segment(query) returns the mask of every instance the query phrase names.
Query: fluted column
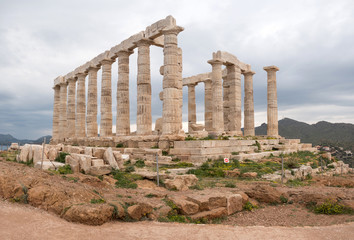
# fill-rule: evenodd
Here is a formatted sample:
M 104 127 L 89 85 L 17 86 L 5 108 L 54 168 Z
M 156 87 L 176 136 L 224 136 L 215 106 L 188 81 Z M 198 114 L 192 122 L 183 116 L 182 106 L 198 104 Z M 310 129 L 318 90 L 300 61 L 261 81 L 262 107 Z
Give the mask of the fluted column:
M 279 71 L 279 68 L 275 66 L 270 66 L 262 68 L 267 72 L 267 134 L 268 136 L 277 137 L 279 136 L 278 131 L 278 116 L 277 97 L 276 76 L 276 72 Z
M 242 104 L 241 97 L 242 92 L 241 85 L 241 70 L 238 66 L 234 65 L 228 65 L 227 68 L 227 77 L 229 85 L 229 103 L 228 126 L 228 130 L 231 135 L 233 135 L 242 136 L 241 125 Z
M 55 140 L 59 139 L 59 125 L 60 107 L 60 86 L 58 85 L 56 85 L 53 87 L 54 91 L 54 97 L 53 116 L 53 123 L 52 136 L 53 140 Z
M 101 103 L 101 111 L 100 132 L 100 136 L 103 137 L 108 137 L 112 136 L 112 99 L 111 78 L 111 69 L 112 63 L 115 61 L 106 59 L 101 62 L 102 66 L 102 70 Z
M 65 82 L 61 82 L 60 85 L 60 105 L 59 124 L 59 138 L 62 142 L 67 136 L 67 83 Z
M 212 83 L 210 79 L 204 81 L 205 94 L 204 95 L 204 106 L 205 104 L 204 110 L 204 114 L 205 130 L 209 132 L 212 131 Z
M 180 132 L 182 124 L 181 112 L 182 112 L 181 100 L 182 90 L 182 78 L 180 72 L 180 65 L 178 64 L 179 56 L 179 52 L 178 45 L 177 36 L 179 32 L 183 31 L 183 27 L 174 27 L 176 28 L 163 31 L 164 37 L 164 62 L 163 89 L 163 117 L 162 135 L 172 134 L 176 134 Z
M 137 122 L 137 135 L 148 135 L 152 133 L 152 127 L 151 104 L 151 85 L 150 62 L 150 48 L 151 40 L 144 39 L 137 42 L 138 50 L 138 57 L 137 62 L 138 60 L 137 77 L 137 119 L 136 124 Z
M 220 134 L 224 132 L 224 126 L 223 105 L 223 96 L 222 75 L 222 61 L 218 60 L 212 60 L 208 61 L 212 66 L 212 107 L 212 129 L 213 133 L 218 134 Z
M 118 59 L 118 71 L 117 94 L 117 107 L 116 130 L 116 136 L 125 135 L 130 135 L 130 112 L 129 89 L 129 57 L 134 51 L 121 51 L 117 53 Z
M 95 67 L 90 67 L 88 70 L 88 86 L 87 107 L 87 114 L 86 118 L 87 132 L 87 137 L 97 137 L 98 133 L 97 116 L 97 107 L 98 109 L 97 100 L 97 71 L 100 69 Z
M 230 86 L 229 79 L 227 76 L 223 76 L 223 106 L 224 124 L 224 131 L 229 132 L 229 128 L 230 122 L 229 118 L 231 118 L 229 108 L 230 110 L 230 103 L 229 99 L 230 95 Z
M 85 79 L 87 75 L 87 73 L 81 73 L 77 74 L 78 81 L 77 86 L 77 92 L 76 113 L 76 137 L 81 138 L 87 137 L 86 136 L 86 125 L 85 127 L 86 119 L 86 96 L 85 83 Z
M 192 124 L 196 124 L 196 105 L 195 88 L 196 84 L 189 84 L 188 87 L 188 131 L 190 134 L 193 130 L 191 126 Z
M 74 78 L 70 78 L 66 81 L 68 81 L 68 95 L 67 114 L 67 131 L 68 135 L 66 135 L 70 138 L 74 138 L 76 136 L 75 131 L 75 127 L 76 111 L 75 107 L 76 103 L 76 79 Z
M 250 70 L 243 73 L 244 77 L 244 136 L 255 136 L 254 117 L 254 106 L 253 85 L 253 76 L 255 72 Z

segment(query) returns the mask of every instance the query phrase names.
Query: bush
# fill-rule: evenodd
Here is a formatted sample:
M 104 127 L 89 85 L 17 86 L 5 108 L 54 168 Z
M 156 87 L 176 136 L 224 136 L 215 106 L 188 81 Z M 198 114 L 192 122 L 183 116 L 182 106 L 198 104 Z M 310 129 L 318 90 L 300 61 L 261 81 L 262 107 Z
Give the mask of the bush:
M 93 204 L 100 204 L 105 203 L 105 200 L 101 198 L 99 199 L 91 199 L 90 203 Z
M 280 201 L 285 204 L 286 203 L 288 203 L 288 198 L 285 197 L 281 195 L 280 197 Z
M 200 138 L 200 140 L 214 140 L 215 138 L 215 136 L 211 135 L 206 136 L 208 137 Z
M 71 155 L 69 153 L 65 152 L 60 152 L 58 156 L 56 157 L 55 161 L 63 163 L 65 163 L 65 158 L 67 155 Z
M 128 166 L 125 168 L 125 172 L 130 173 L 135 171 L 135 170 L 134 166 Z
M 73 173 L 70 165 L 65 165 L 63 166 L 58 168 L 58 172 L 61 174 L 71 174 Z
M 239 152 L 233 152 L 230 154 L 235 155 L 239 155 Z
M 123 148 L 124 147 L 123 143 L 118 143 L 116 146 L 116 148 Z
M 197 139 L 195 137 L 191 137 L 189 134 L 185 139 L 185 141 L 193 141 Z
M 233 183 L 227 183 L 226 182 L 225 187 L 230 188 L 236 188 L 236 185 Z
M 145 167 L 145 163 L 144 160 L 140 159 L 136 161 L 135 166 L 139 168 L 141 168 Z
M 126 172 L 114 171 L 113 174 L 113 178 L 117 180 L 116 185 L 117 188 L 130 188 L 135 189 L 137 188 L 137 184 L 134 182 L 137 180 L 141 180 L 142 178 L 140 175 L 128 173 Z
M 253 209 L 257 209 L 258 207 L 252 204 L 251 202 L 247 201 L 243 207 L 243 210 L 249 211 L 253 211 Z
M 328 200 L 326 202 L 320 205 L 315 206 L 313 210 L 314 210 L 315 213 L 320 214 L 334 215 L 339 214 L 353 214 L 354 212 L 353 210 L 345 206 L 339 204 L 335 202 Z
M 168 151 L 162 151 L 162 155 L 165 156 L 169 155 L 168 154 Z
M 287 168 L 291 168 L 289 169 L 294 168 L 298 168 L 299 166 L 298 160 L 297 159 L 293 157 L 289 157 L 287 161 L 285 163 L 285 167 Z

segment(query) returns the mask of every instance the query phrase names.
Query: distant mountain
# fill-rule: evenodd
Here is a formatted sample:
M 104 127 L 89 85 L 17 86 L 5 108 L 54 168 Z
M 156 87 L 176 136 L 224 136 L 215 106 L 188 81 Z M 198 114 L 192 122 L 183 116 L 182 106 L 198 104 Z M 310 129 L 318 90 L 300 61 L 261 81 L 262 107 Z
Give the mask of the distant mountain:
M 330 123 L 325 121 L 321 121 L 315 124 L 309 124 L 291 119 L 285 118 L 278 122 L 279 130 L 280 135 L 286 138 L 296 138 L 301 139 L 301 142 L 306 143 L 312 143 L 313 145 L 324 144 L 332 145 L 337 145 L 345 148 L 354 151 L 354 124 L 342 123 Z M 263 123 L 263 124 L 255 129 L 257 135 L 266 135 L 267 129 L 267 124 Z
M 44 139 L 44 137 L 46 137 L 46 143 L 50 143 L 49 142 L 51 138 L 51 136 L 50 135 L 46 136 L 41 137 L 35 140 L 22 139 L 18 139 L 9 134 L 0 134 L 0 145 L 9 145 L 12 143 L 18 143 L 21 145 L 23 145 L 27 143 L 38 144 L 39 144 L 43 143 Z

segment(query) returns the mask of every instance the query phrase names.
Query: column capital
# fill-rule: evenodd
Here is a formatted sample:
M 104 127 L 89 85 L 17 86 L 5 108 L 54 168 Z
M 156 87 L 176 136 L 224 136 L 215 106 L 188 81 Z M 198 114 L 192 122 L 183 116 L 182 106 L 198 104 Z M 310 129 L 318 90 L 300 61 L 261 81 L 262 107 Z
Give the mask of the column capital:
M 209 64 L 214 65 L 222 65 L 223 63 L 224 62 L 220 59 L 214 59 L 207 61 Z
M 194 87 L 199 84 L 197 83 L 191 83 L 186 85 L 189 87 Z
M 54 90 L 56 90 L 60 88 L 60 85 L 58 84 L 56 85 L 55 85 L 51 88 Z
M 245 76 L 252 76 L 256 73 L 255 72 L 251 70 L 248 70 L 241 73 Z
M 96 71 L 100 70 L 100 67 L 98 67 L 90 66 L 87 70 L 89 71 L 87 72 L 93 71 L 98 72 Z
M 147 46 L 150 47 L 148 46 L 152 45 L 153 41 L 149 39 L 145 38 L 143 38 L 135 42 L 132 43 L 137 45 L 137 47 L 143 46 Z
M 68 85 L 68 83 L 66 82 L 62 82 L 59 84 L 61 88 L 63 85 L 64 87 Z
M 161 33 L 165 35 L 168 34 L 176 34 L 176 35 L 183 31 L 184 29 L 184 28 L 179 26 L 175 26 L 175 27 L 167 29 L 162 30 Z
M 132 50 L 120 50 L 122 51 L 118 51 L 116 54 L 116 55 L 119 59 L 119 57 L 129 56 L 135 52 Z
M 80 77 L 84 77 L 84 78 L 89 74 L 86 72 L 82 73 L 78 73 L 75 75 L 79 78 Z
M 279 71 L 279 68 L 273 65 L 271 66 L 267 66 L 263 68 L 264 70 L 268 72 L 269 70 L 269 72 L 274 71 Z
M 78 80 L 74 77 L 70 78 L 68 78 L 67 81 L 68 83 L 72 82 L 76 82 Z
M 100 62 L 102 65 L 111 64 L 114 62 L 115 62 L 115 60 L 109 59 L 104 59 Z

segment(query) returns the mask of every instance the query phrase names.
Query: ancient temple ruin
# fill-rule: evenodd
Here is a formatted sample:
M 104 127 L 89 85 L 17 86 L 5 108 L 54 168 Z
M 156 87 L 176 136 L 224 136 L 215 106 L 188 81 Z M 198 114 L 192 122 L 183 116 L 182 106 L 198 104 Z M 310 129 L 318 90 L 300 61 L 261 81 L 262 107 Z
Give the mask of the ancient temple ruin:
M 162 149 L 169 149 L 175 146 L 175 141 L 183 141 L 186 135 L 182 129 L 182 118 L 183 86 L 188 86 L 188 134 L 197 138 L 209 136 L 251 137 L 255 135 L 253 88 L 253 76 L 255 72 L 251 69 L 251 65 L 241 62 L 237 57 L 227 52 L 219 51 L 212 53 L 212 59 L 207 62 L 211 65 L 211 72 L 199 74 L 191 77 L 182 78 L 182 49 L 178 47 L 178 34 L 185 29 L 175 24 L 176 20 L 172 16 L 168 16 L 127 39 L 82 65 L 66 75 L 57 77 L 54 81 L 53 143 L 61 143 L 88 146 L 115 146 L 122 143 L 126 147 L 140 148 L 157 146 Z M 162 118 L 158 118 L 152 131 L 151 98 L 150 50 L 152 45 L 163 48 L 164 65 L 160 67 L 160 72 L 163 77 L 163 90 L 160 94 L 160 98 L 163 102 Z M 263 67 L 267 74 L 267 116 L 267 137 L 279 140 L 278 129 L 278 119 L 276 77 L 276 73 L 279 69 L 275 66 Z M 130 129 L 129 68 L 129 57 L 137 47 L 138 54 L 137 83 L 137 103 L 136 132 L 132 133 Z M 196 111 L 195 86 L 203 81 L 205 92 L 205 125 L 197 124 Z M 97 124 L 98 106 L 97 71 L 102 69 L 100 129 Z M 114 62 L 118 63 L 118 78 L 117 89 L 111 89 L 111 67 Z M 113 122 L 112 115 L 112 95 L 117 95 L 116 122 L 116 133 L 112 132 Z M 241 131 L 242 102 L 241 97 L 242 92 L 241 85 L 242 74 L 244 79 L 244 132 Z M 230 149 L 225 152 L 229 155 L 236 143 L 228 142 Z M 85 84 L 86 78 L 88 82 L 87 103 Z M 181 154 L 178 149 L 170 149 L 177 154 Z M 181 148 L 186 149 L 187 145 Z

